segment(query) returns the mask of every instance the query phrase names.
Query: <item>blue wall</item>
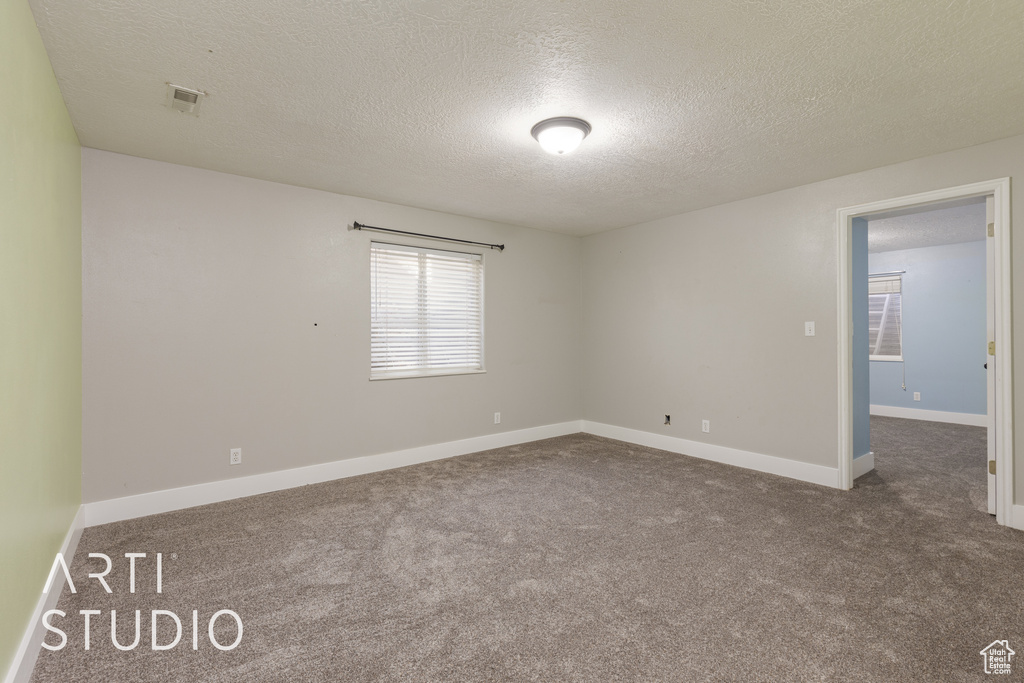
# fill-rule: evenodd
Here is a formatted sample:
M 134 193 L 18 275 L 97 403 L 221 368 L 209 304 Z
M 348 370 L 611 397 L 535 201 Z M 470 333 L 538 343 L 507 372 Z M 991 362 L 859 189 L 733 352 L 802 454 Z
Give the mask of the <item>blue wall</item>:
M 870 361 L 870 404 L 962 413 L 983 414 L 987 413 L 986 374 L 983 366 L 986 361 L 986 244 L 982 241 L 869 254 L 870 273 L 904 270 L 902 289 L 903 311 L 903 356 L 906 367 L 906 392 L 902 390 L 903 362 Z M 921 392 L 921 402 L 912 401 L 914 391 Z M 855 346 L 867 344 L 855 339 Z
M 868 309 L 868 277 L 869 265 L 868 242 L 868 222 L 863 218 L 854 218 L 852 224 L 852 249 L 851 262 L 852 296 L 851 309 L 853 329 L 851 354 L 852 366 L 852 417 L 853 457 L 857 458 L 870 452 L 869 380 Z

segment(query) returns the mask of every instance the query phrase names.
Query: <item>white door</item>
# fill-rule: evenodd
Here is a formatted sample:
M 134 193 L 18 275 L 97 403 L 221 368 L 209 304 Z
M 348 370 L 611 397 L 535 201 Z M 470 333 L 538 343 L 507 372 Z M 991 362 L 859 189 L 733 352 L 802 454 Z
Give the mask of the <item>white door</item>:
M 996 357 L 988 353 L 995 336 L 994 325 L 994 280 L 995 270 L 993 226 L 994 222 L 994 197 L 990 196 L 986 198 L 986 227 L 988 236 L 986 240 L 986 317 L 987 341 L 991 345 L 986 349 L 987 405 L 987 446 L 988 472 L 987 476 L 988 510 L 989 514 L 996 515 L 996 478 L 995 474 L 996 444 L 996 394 L 995 371 Z

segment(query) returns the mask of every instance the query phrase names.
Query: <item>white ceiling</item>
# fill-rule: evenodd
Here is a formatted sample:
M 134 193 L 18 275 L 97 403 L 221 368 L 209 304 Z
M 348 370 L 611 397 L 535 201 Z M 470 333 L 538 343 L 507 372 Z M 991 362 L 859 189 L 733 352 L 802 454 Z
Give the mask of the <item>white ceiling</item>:
M 984 198 L 979 198 L 968 203 L 960 203 L 910 212 L 902 212 L 898 215 L 872 219 L 868 220 L 868 237 L 869 253 L 918 248 L 982 240 L 986 238 L 986 210 Z
M 1024 2 L 1017 0 L 520 0 L 488 3 L 449 0 L 29 0 L 76 129 L 84 146 L 581 236 L 865 169 L 1024 133 Z M 559 158 L 544 153 L 529 135 L 534 122 L 557 114 L 586 118 L 594 131 L 575 154 Z M 207 91 L 198 119 L 166 108 L 166 82 Z

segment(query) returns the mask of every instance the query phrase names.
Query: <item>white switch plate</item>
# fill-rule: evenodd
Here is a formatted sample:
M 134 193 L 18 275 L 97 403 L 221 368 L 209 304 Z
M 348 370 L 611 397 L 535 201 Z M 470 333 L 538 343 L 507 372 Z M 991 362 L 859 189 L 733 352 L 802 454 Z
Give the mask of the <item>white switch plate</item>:
M 707 433 L 711 432 L 710 431 L 710 421 L 706 419 L 705 419 L 703 420 L 702 421 L 702 432 Z
M 241 464 L 242 460 L 242 448 L 232 448 L 230 451 L 230 465 L 236 465 Z
M 915 401 L 919 401 L 921 400 L 921 396 L 920 392 L 914 392 L 913 396 L 913 400 Z
M 494 415 L 494 424 L 500 424 L 501 420 L 501 413 L 499 412 L 495 412 Z
M 805 336 L 815 336 L 815 324 L 812 320 L 805 323 Z

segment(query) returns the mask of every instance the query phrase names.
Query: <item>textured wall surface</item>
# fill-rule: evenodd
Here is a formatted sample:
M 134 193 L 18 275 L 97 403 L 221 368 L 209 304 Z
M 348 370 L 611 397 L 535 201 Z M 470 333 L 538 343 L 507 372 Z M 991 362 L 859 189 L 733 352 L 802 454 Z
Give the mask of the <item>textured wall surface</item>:
M 0 2 L 0 89 L 13 95 L 0 109 L 0 677 L 6 672 L 39 596 L 55 553 L 59 550 L 80 503 L 81 457 L 81 185 L 80 148 L 27 4 L 20 0 Z
M 1024 133 L 1024 40 L 1024 4 L 1017 0 L 857 0 L 703 0 L 699 2 L 582 0 L 482 3 L 465 0 L 400 0 L 277 2 L 270 0 L 30 0 L 78 132 L 86 146 L 492 220 L 583 234 L 632 224 L 926 155 Z M 589 119 L 594 131 L 575 154 L 556 158 L 541 151 L 528 132 L 534 122 L 561 114 Z M 197 119 L 164 106 L 167 81 L 209 92 Z
M 902 390 L 904 363 L 871 361 L 871 404 L 984 415 L 987 411 L 986 373 L 986 246 L 984 241 L 871 254 L 869 260 L 871 273 L 905 270 L 902 285 L 903 355 L 906 368 L 906 391 Z M 921 392 L 921 401 L 913 401 L 914 392 Z
M 92 501 L 579 419 L 580 241 L 575 238 L 86 149 L 83 153 L 84 349 L 83 499 Z M 409 241 L 347 228 L 353 221 L 507 245 L 504 252 L 485 251 L 485 374 L 369 381 L 369 240 Z M 229 467 L 228 451 L 243 448 L 243 465 Z M 495 411 L 503 413 L 501 425 L 492 424 Z
M 836 323 L 836 210 L 843 207 L 1006 176 L 1024 177 L 1024 135 L 1011 139 L 929 157 L 584 238 L 583 394 L 585 419 L 835 467 L 837 463 L 838 408 Z M 1015 354 L 1024 359 L 1024 277 L 1014 276 Z M 1018 441 L 1014 455 L 1017 501 L 1024 495 L 1024 451 Z M 1013 263 L 1024 263 L 1024 240 L 1013 240 Z M 1015 400 L 1015 425 L 1024 425 L 1024 401 Z M 803 321 L 816 321 L 816 337 L 803 337 Z M 1014 205 L 1024 205 L 1021 183 L 1013 183 Z M 1015 366 L 1015 386 L 1024 386 L 1024 362 Z M 711 419 L 711 434 L 701 434 L 700 419 Z M 672 414 L 672 426 L 662 425 L 665 413 Z

